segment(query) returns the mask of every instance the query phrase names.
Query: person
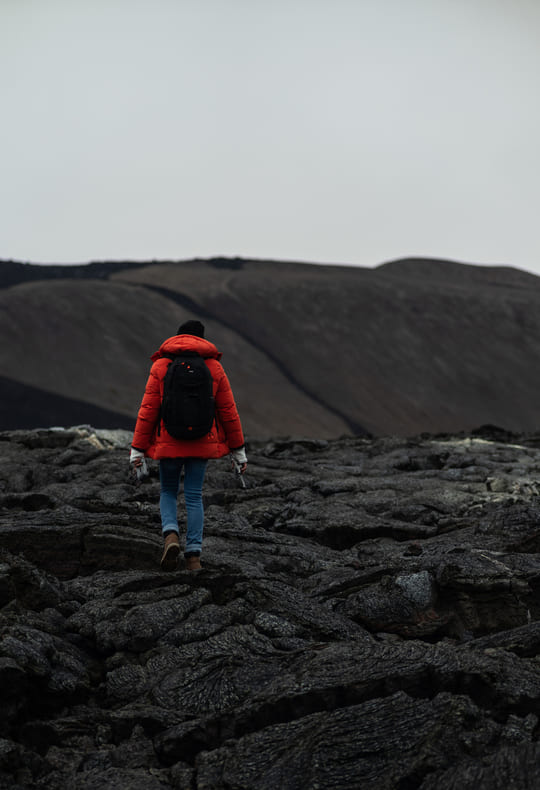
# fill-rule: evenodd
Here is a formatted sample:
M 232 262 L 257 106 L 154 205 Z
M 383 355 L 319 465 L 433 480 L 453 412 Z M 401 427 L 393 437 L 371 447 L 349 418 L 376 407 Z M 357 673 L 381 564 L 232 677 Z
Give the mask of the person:
M 174 570 L 178 565 L 180 550 L 177 504 L 182 469 L 184 472 L 184 493 L 187 521 L 184 556 L 187 570 L 200 570 L 204 519 L 202 489 L 208 459 L 223 457 L 230 453 L 238 471 L 243 474 L 248 466 L 243 431 L 231 387 L 220 361 L 222 355 L 214 344 L 204 338 L 205 328 L 199 320 L 189 320 L 180 326 L 176 335 L 166 339 L 151 358 L 153 362 L 137 418 L 132 443 L 130 462 L 135 469 L 140 468 L 146 456 L 159 461 L 160 484 L 160 513 L 164 543 L 161 568 L 167 571 Z M 173 356 L 183 352 L 197 352 L 204 360 L 212 376 L 212 385 L 215 402 L 215 418 L 210 433 L 198 439 L 175 439 L 166 431 L 160 414 L 165 374 Z

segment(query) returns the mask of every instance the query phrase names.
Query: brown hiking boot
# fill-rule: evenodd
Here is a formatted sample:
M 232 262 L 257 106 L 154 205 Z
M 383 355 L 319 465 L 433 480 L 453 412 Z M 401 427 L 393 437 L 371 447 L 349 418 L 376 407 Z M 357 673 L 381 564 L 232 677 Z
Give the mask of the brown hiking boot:
M 171 571 L 175 570 L 178 564 L 178 559 L 180 551 L 180 547 L 178 535 L 174 531 L 165 537 L 164 549 L 161 561 L 161 569 L 165 571 Z
M 191 554 L 191 555 L 186 556 L 186 570 L 191 571 L 198 571 L 203 569 L 200 562 L 200 555 Z

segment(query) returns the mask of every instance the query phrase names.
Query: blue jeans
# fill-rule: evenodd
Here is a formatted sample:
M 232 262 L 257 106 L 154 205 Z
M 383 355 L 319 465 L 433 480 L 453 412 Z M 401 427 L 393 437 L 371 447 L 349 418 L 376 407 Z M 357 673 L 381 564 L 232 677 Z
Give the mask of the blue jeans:
M 204 517 L 204 511 L 202 499 L 202 489 L 207 463 L 207 459 L 191 458 L 169 458 L 160 460 L 159 464 L 161 488 L 160 497 L 160 508 L 162 527 L 163 532 L 173 530 L 179 533 L 177 514 L 177 499 L 180 488 L 181 469 L 184 468 L 184 494 L 187 517 L 187 528 L 185 552 L 201 552 L 202 544 Z

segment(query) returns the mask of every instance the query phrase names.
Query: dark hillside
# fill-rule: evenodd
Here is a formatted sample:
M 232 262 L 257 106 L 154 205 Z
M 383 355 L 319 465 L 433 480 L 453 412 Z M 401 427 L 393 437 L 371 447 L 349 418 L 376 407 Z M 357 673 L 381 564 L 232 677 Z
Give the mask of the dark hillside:
M 3 396 L 0 402 L 0 426 L 10 424 L 14 419 L 13 412 L 15 412 L 17 423 L 20 429 L 32 428 L 51 425 L 51 415 L 59 414 L 59 424 L 71 423 L 75 424 L 83 415 L 86 423 L 96 428 L 105 428 L 115 425 L 121 428 L 129 430 L 133 429 L 133 419 L 120 413 L 101 408 L 89 403 L 68 398 L 0 376 L 0 388 Z
M 109 263 L 99 262 L 69 266 L 63 265 L 48 265 L 28 264 L 12 261 L 0 261 L 0 288 L 9 287 L 21 283 L 57 279 L 106 279 L 114 272 L 141 265 L 133 262 L 113 262 Z
M 400 262 L 373 270 L 336 267 L 246 263 L 244 267 L 218 279 L 198 270 L 165 265 L 119 273 L 115 279 L 152 283 L 159 280 L 161 286 L 191 300 L 192 307 L 235 326 L 289 374 L 298 377 L 305 392 L 338 410 L 347 420 L 351 430 L 363 428 L 375 434 L 467 429 L 487 421 L 518 429 L 537 426 L 536 390 L 540 385 L 540 371 L 535 364 L 540 352 L 540 281 L 535 276 L 509 269 L 500 270 L 440 262 L 406 262 L 402 273 Z
M 86 266 L 47 267 L 8 263 L 0 264 L 0 331 L 4 341 L 0 350 L 0 376 L 134 419 L 146 379 L 150 355 L 186 318 L 199 317 L 207 324 L 207 335 L 224 353 L 223 361 L 234 389 L 248 436 L 293 435 L 328 437 L 345 434 L 410 435 L 420 432 L 468 430 L 487 422 L 512 430 L 535 430 L 539 425 L 537 395 L 540 390 L 540 278 L 508 267 L 480 267 L 448 261 L 409 259 L 387 263 L 375 269 L 222 258 L 177 262 L 97 263 Z M 18 427 L 17 404 L 11 404 L 12 421 L 1 425 L 5 429 Z M 62 423 L 62 414 L 50 412 L 50 425 Z M 77 423 L 91 422 L 83 407 Z
M 426 283 L 442 285 L 446 287 L 467 288 L 479 286 L 481 288 L 497 286 L 504 288 L 530 288 L 540 290 L 540 278 L 530 273 L 509 266 L 478 266 L 446 260 L 409 258 L 383 263 L 374 270 L 378 273 L 390 277 L 394 280 L 403 279 L 411 281 L 420 280 Z

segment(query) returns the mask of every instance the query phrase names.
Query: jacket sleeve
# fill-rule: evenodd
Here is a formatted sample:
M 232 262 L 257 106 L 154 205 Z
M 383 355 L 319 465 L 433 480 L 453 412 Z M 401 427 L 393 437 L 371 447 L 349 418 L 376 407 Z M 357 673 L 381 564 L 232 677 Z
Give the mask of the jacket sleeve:
M 152 367 L 145 389 L 145 392 L 139 410 L 133 437 L 132 446 L 142 451 L 146 451 L 152 443 L 153 435 L 159 419 L 161 403 L 161 399 L 160 380 L 157 374 L 155 363 Z
M 222 367 L 215 398 L 216 411 L 218 420 L 225 432 L 227 444 L 231 450 L 244 446 L 244 437 L 240 420 L 233 394 L 228 378 Z

